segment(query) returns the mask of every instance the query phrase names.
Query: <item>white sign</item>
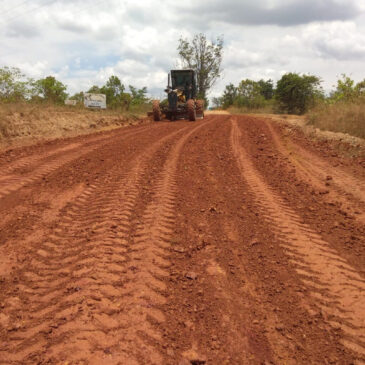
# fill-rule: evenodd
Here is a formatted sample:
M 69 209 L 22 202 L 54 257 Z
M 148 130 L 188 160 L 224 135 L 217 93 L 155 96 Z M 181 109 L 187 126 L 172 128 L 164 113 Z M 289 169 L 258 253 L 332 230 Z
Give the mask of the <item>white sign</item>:
M 85 107 L 91 108 L 95 108 L 106 109 L 106 95 L 102 94 L 85 93 L 84 96 L 84 103 Z
M 77 101 L 75 100 L 71 100 L 67 99 L 66 101 L 65 99 L 65 105 L 77 106 L 76 105 Z

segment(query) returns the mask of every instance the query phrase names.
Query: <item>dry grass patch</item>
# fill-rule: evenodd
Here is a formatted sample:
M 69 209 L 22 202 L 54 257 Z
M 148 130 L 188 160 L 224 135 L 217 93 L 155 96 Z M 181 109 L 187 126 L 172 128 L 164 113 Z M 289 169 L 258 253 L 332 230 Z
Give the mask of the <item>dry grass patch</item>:
M 307 118 L 308 124 L 320 129 L 323 130 L 346 133 L 356 137 L 365 138 L 365 100 L 360 100 L 357 102 L 338 102 L 331 105 L 321 104 L 307 114 Z

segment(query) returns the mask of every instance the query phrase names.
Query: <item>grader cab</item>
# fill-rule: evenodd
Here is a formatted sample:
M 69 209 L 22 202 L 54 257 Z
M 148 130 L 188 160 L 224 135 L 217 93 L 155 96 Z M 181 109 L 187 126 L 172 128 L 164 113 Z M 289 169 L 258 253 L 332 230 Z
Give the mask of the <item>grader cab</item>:
M 196 98 L 197 94 L 196 76 L 194 70 L 171 70 L 168 76 L 168 85 L 165 91 L 167 94 L 167 100 L 161 103 L 158 99 L 153 101 L 153 109 L 152 114 L 155 121 L 159 121 L 166 118 L 172 121 L 179 119 L 187 119 L 194 122 L 198 118 L 202 119 L 204 116 L 204 101 Z

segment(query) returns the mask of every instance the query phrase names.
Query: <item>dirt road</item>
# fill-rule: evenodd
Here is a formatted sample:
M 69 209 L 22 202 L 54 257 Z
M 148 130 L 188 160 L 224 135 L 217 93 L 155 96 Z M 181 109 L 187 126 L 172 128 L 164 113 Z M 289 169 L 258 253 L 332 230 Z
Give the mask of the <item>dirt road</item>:
M 51 142 L 0 154 L 0 364 L 241 364 L 365 364 L 365 164 L 363 160 L 338 154 L 331 144 L 308 141 L 305 136 L 263 119 L 243 116 L 210 115 L 202 122 L 157 123 Z

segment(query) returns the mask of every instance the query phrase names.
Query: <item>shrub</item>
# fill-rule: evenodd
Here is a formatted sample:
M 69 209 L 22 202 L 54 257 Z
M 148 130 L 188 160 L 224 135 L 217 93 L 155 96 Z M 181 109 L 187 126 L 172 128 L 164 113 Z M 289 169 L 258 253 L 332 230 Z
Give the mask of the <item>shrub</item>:
M 321 81 L 318 77 L 311 75 L 300 75 L 296 73 L 287 73 L 278 81 L 275 93 L 276 104 L 278 111 L 291 114 L 303 114 L 311 107 L 315 105 L 316 100 L 323 98 L 323 92 L 320 86 Z

